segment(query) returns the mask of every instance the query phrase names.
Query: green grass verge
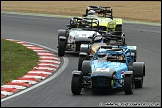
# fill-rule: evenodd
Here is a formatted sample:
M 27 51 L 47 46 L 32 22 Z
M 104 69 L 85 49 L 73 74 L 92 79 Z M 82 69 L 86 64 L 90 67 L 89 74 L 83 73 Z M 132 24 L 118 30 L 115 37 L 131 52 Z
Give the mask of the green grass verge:
M 3 85 L 7 82 L 14 80 L 24 75 L 34 67 L 38 63 L 39 57 L 33 50 L 29 49 L 22 45 L 8 40 L 1 39 L 1 85 Z

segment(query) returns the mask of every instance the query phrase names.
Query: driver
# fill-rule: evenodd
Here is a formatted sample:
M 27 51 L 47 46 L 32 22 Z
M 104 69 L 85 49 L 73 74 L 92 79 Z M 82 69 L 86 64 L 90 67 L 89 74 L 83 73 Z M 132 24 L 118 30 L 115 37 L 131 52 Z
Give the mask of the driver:
M 77 23 L 76 19 L 73 18 L 70 20 L 70 24 L 71 28 L 78 28 L 79 26 L 78 21 Z
M 107 50 L 105 49 L 99 49 L 98 54 L 98 59 L 108 60 L 107 59 Z
M 97 16 L 95 11 L 93 10 L 89 10 L 88 12 L 88 16 L 92 17 L 90 16 L 95 17 Z
M 94 42 L 97 43 L 101 43 L 102 41 L 102 37 L 95 37 Z

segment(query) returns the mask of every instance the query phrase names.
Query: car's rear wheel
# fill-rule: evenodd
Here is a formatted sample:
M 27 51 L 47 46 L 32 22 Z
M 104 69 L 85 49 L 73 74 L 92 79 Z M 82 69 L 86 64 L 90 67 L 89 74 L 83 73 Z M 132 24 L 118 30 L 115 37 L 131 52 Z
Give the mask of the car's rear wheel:
M 115 31 L 122 31 L 122 25 L 116 25 Z
M 80 52 L 84 52 L 88 54 L 89 55 L 90 54 L 89 47 L 91 46 L 84 44 L 86 47 L 80 47 Z
M 86 56 L 79 56 L 78 65 L 78 69 L 80 72 L 82 68 L 82 64 L 85 59 L 86 61 Z
M 133 62 L 136 62 L 137 60 L 137 51 L 135 50 L 130 51 L 134 53 L 133 60 Z
M 141 77 L 141 80 L 135 81 L 135 87 L 138 88 L 142 88 L 143 86 L 143 77 Z
M 81 68 L 83 75 L 84 76 L 89 76 L 87 75 L 91 72 L 90 61 L 88 60 L 84 60 L 82 64 L 82 70 Z
M 133 62 L 133 70 L 135 78 L 135 87 L 138 88 L 142 88 L 143 86 L 143 76 L 145 76 L 145 66 L 144 62 Z

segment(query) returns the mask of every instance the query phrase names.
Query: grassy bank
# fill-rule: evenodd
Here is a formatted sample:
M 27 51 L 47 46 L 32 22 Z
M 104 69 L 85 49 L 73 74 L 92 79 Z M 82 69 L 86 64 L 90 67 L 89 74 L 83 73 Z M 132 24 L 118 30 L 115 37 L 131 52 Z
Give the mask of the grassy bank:
M 74 16 L 80 16 L 85 13 L 86 7 L 91 5 L 104 6 L 108 6 L 112 7 L 113 13 L 114 18 L 121 18 L 124 20 L 129 20 L 138 21 L 149 22 L 160 23 L 161 21 L 161 2 L 159 1 L 2 1 L 1 4 L 1 11 L 18 12 L 32 13 L 51 14 L 61 15 Z
M 23 75 L 29 71 L 38 63 L 39 58 L 37 54 L 33 51 L 20 44 L 10 41 L 2 39 L 1 40 L 1 85 L 5 84 L 7 82 L 18 78 L 19 77 Z

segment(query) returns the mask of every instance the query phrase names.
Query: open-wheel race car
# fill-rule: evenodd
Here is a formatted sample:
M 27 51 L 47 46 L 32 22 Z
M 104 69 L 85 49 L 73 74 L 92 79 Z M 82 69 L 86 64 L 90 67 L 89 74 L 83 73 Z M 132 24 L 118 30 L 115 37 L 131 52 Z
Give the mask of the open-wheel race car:
M 114 46 L 110 46 L 109 45 L 105 46 L 100 46 L 95 52 L 91 60 L 84 60 L 82 64 L 82 68 L 81 71 L 77 70 L 72 71 L 71 90 L 74 95 L 78 95 L 81 93 L 82 89 L 83 88 L 102 89 L 107 89 L 111 90 L 117 88 L 124 88 L 125 95 L 126 94 L 133 94 L 134 90 L 134 88 L 142 88 L 143 86 L 143 78 L 145 75 L 145 63 L 143 62 L 134 62 L 132 53 L 129 47 L 125 46 L 117 46 L 117 47 L 113 49 Z
M 98 27 L 95 28 L 91 25 L 96 24 L 94 25 L 99 25 L 99 21 L 97 19 L 93 18 L 81 18 L 75 17 L 70 20 L 70 25 L 67 25 L 67 29 L 63 30 L 65 29 L 59 29 L 58 32 L 58 47 L 57 45 L 58 51 L 58 55 L 60 56 L 64 56 L 65 52 L 65 51 L 69 51 L 78 52 L 80 51 L 80 45 L 83 44 L 87 44 L 92 42 L 92 38 L 89 38 L 94 36 L 97 35 L 98 35 L 105 32 L 99 31 Z
M 97 35 L 92 38 L 93 41 L 91 43 L 87 44 L 82 44 L 80 48 L 79 58 L 78 63 L 78 70 L 81 70 L 83 60 L 90 60 L 97 48 L 101 46 L 105 46 L 110 45 L 115 46 L 110 48 L 113 48 L 117 46 L 127 46 L 127 43 L 125 41 L 125 34 L 123 32 L 117 31 L 116 32 L 106 33 L 108 34 Z M 131 46 L 131 52 L 133 52 L 134 58 L 133 56 L 134 61 L 136 61 L 137 55 L 136 47 L 133 47 L 133 50 Z M 99 42 L 95 42 L 97 37 L 97 41 L 100 39 L 101 39 L 103 40 Z
M 100 29 L 101 29 L 108 32 L 117 31 L 122 31 L 122 19 L 120 18 L 114 18 L 113 15 L 112 9 L 111 7 L 95 6 L 88 6 L 86 9 L 86 13 L 82 15 L 84 16 L 82 17 L 93 18 L 97 18 L 99 21 L 99 25 Z

